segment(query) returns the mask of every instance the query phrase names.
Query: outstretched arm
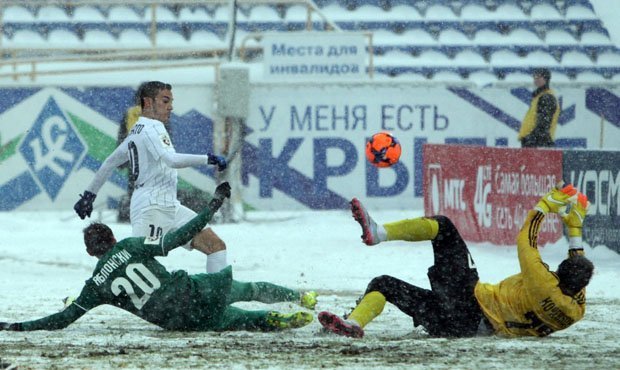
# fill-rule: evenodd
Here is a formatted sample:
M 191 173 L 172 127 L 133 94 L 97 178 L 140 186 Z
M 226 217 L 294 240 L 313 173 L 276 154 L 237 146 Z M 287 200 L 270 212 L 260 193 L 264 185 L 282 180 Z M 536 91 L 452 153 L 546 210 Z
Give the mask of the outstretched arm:
M 525 221 L 518 235 L 517 242 L 519 261 L 521 270 L 525 284 L 533 288 L 543 286 L 545 281 L 549 284 L 557 284 L 556 279 L 542 259 L 538 250 L 538 237 L 542 224 L 547 213 L 551 213 L 564 214 L 567 207 L 574 203 L 578 195 L 578 191 L 571 185 L 563 186 L 559 184 L 547 194 L 542 197 L 533 210 L 529 211 Z
M 567 228 L 569 240 L 569 249 L 568 253 L 569 257 L 580 255 L 585 255 L 582 244 L 582 228 L 590 203 L 585 195 L 579 192 L 577 199 L 577 203 L 573 205 L 568 213 L 562 217 L 564 223 Z
M 114 169 L 127 161 L 126 154 L 127 148 L 121 143 L 103 163 L 99 170 L 96 173 L 94 178 L 91 183 L 86 189 L 83 194 L 80 194 L 80 199 L 74 204 L 74 209 L 80 218 L 90 217 L 93 209 L 93 204 L 97 193 L 103 185 Z
M 166 151 L 162 153 L 161 157 L 165 164 L 170 167 L 175 169 L 209 164 L 218 166 L 218 170 L 221 171 L 225 169 L 227 165 L 226 161 L 224 157 L 215 155 L 210 153 L 206 155 L 185 154 Z
M 209 202 L 208 206 L 204 209 L 190 221 L 178 229 L 165 235 L 162 244 L 163 252 L 165 256 L 171 250 L 187 243 L 199 232 L 203 229 L 220 207 L 225 199 L 230 197 L 231 188 L 228 182 L 224 182 L 216 188 L 213 199 Z
M 126 149 L 125 145 L 121 144 L 110 154 L 102 164 L 98 171 L 96 172 L 95 176 L 89 185 L 87 186 L 86 191 L 96 194 L 101 188 L 105 182 L 115 169 L 124 163 L 128 161 L 126 153 L 127 149 Z
M 0 323 L 0 330 L 19 331 L 50 330 L 54 330 L 63 329 L 78 319 L 87 312 L 73 304 L 62 311 L 36 320 L 29 321 L 18 323 Z
M 0 323 L 0 330 L 24 331 L 45 330 L 55 330 L 62 329 L 74 322 L 86 313 L 90 309 L 94 308 L 100 304 L 99 298 L 91 285 L 87 282 L 79 296 L 68 306 L 62 311 L 36 320 L 14 323 Z
M 162 161 L 169 167 L 177 169 L 195 166 L 206 165 L 209 157 L 207 155 L 187 154 L 166 151 L 161 154 Z

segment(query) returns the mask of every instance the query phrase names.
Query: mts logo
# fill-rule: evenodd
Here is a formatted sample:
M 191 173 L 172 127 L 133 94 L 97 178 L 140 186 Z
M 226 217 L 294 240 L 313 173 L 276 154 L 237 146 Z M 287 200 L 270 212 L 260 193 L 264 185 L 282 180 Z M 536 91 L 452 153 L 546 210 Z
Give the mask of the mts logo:
M 72 126 L 67 120 L 56 102 L 51 97 L 45 105 L 31 128 L 20 145 L 19 151 L 27 162 L 30 170 L 42 188 L 47 192 L 51 199 L 55 200 L 63 185 L 85 151 L 85 147 Z
M 431 209 L 433 214 L 439 214 L 449 209 L 464 211 L 468 208 L 464 199 L 465 179 L 451 178 L 444 179 L 443 175 L 443 171 L 440 164 L 434 163 L 430 163 L 427 168 L 426 174 L 428 181 L 428 190 L 430 194 L 429 200 Z
M 455 209 L 461 211 L 466 211 L 466 203 L 464 200 L 464 194 L 465 180 L 461 179 L 448 179 L 444 181 L 444 207 L 447 209 Z

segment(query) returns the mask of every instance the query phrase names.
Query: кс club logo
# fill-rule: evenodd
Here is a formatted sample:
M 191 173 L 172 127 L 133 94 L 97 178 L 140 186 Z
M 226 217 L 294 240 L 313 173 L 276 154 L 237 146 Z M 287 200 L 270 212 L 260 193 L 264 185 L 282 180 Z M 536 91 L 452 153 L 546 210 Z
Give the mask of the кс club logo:
M 54 201 L 60 190 L 85 151 L 85 146 L 73 127 L 66 118 L 54 99 L 50 97 L 28 133 L 24 138 L 19 147 L 19 151 L 25 159 L 32 174 L 39 184 Z

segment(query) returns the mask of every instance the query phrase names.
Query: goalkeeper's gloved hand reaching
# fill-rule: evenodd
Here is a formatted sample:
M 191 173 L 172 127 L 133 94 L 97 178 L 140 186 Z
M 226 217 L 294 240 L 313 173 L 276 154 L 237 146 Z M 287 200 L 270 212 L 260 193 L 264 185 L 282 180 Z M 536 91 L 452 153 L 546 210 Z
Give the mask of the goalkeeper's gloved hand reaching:
M 577 194 L 577 198 L 576 203 L 571 206 L 570 208 L 562 218 L 565 225 L 567 226 L 569 239 L 571 237 L 582 237 L 582 230 L 583 222 L 586 216 L 590 203 L 587 198 L 587 196 L 579 192 Z
M 571 184 L 564 186 L 564 182 L 561 181 L 549 192 L 542 197 L 535 207 L 536 210 L 545 214 L 550 213 L 557 213 L 564 217 L 568 206 L 576 202 L 578 193 L 577 189 Z

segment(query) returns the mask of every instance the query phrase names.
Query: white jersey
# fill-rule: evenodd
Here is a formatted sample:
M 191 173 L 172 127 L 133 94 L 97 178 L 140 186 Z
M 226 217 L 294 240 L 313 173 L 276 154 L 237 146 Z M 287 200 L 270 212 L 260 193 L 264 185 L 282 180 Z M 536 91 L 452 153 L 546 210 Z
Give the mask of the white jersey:
M 139 213 L 138 211 L 151 207 L 175 207 L 179 205 L 177 198 L 177 168 L 208 164 L 208 155 L 180 154 L 176 152 L 166 129 L 162 122 L 141 116 L 131 130 L 126 138 L 104 162 L 90 185 L 85 189 L 96 194 L 114 169 L 128 161 L 130 174 L 135 180 L 135 188 L 131 201 L 131 217 Z

